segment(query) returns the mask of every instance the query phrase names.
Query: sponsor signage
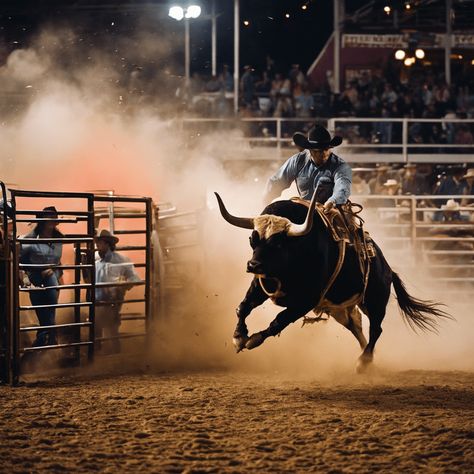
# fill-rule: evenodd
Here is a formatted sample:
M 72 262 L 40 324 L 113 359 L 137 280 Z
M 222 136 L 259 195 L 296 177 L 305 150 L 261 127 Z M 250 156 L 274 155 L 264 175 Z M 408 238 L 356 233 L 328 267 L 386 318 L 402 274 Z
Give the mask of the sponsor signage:
M 355 47 L 384 48 L 407 48 L 415 44 L 420 47 L 444 48 L 447 35 L 441 34 L 423 34 L 418 37 L 418 35 L 398 34 L 376 35 L 378 34 L 342 34 L 342 47 L 348 48 Z M 474 34 L 452 34 L 452 47 L 463 48 L 474 48 Z

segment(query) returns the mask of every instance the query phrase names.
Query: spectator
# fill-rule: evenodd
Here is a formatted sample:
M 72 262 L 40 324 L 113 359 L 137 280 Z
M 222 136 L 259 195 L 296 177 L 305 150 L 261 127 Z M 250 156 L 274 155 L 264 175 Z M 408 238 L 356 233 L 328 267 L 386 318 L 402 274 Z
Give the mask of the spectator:
M 472 148 L 471 148 L 474 143 L 473 136 L 467 125 L 461 124 L 458 128 L 454 139 L 454 143 L 460 145 L 470 145 L 471 147 L 464 147 L 458 150 L 462 153 L 472 153 Z
M 30 299 L 33 306 L 50 306 L 58 304 L 59 291 L 58 286 L 63 284 L 62 271 L 56 267 L 61 264 L 62 250 L 62 242 L 43 242 L 22 244 L 20 251 L 20 263 L 27 264 L 41 265 L 41 267 L 26 270 L 27 279 L 25 284 L 31 283 L 36 288 L 29 292 Z M 58 223 L 58 214 L 55 206 L 48 206 L 36 215 L 38 222 L 32 231 L 24 237 L 34 239 L 51 239 L 61 238 L 65 236 L 57 229 Z M 56 308 L 52 307 L 40 307 L 35 310 L 40 326 L 52 326 L 56 324 L 55 318 Z M 39 329 L 33 347 L 57 344 L 57 335 L 55 329 Z
M 228 64 L 224 64 L 223 67 L 223 72 L 221 73 L 220 80 L 223 86 L 225 92 L 233 92 L 234 90 L 234 84 L 233 77 L 229 70 Z
M 413 163 L 408 163 L 410 164 L 405 165 L 403 173 L 401 175 L 401 194 L 421 195 L 426 194 L 430 194 L 429 186 L 427 180 L 422 176 L 417 173 L 417 165 Z
M 249 108 L 253 107 L 252 106 L 255 93 L 255 79 L 253 75 L 253 69 L 249 64 L 244 67 L 244 73 L 241 78 L 241 92 L 242 90 L 244 104 Z
M 96 338 L 107 337 L 111 337 L 111 353 L 115 353 L 120 352 L 119 328 L 121 324 L 121 310 L 126 291 L 132 288 L 133 285 L 120 285 L 121 283 L 130 282 L 130 283 L 142 281 L 135 270 L 132 262 L 126 257 L 117 252 L 115 249 L 119 239 L 107 230 L 103 229 L 95 239 L 97 250 L 95 263 L 96 279 L 96 302 L 105 302 L 106 306 L 96 306 L 95 316 Z M 107 286 L 101 287 L 100 283 L 118 283 L 119 285 L 115 286 Z M 88 275 L 84 274 L 85 280 L 88 281 Z
M 464 189 L 464 195 L 468 195 L 473 196 L 474 194 L 474 168 L 469 168 L 463 178 L 466 183 L 466 185 Z M 474 199 L 470 198 L 463 198 L 461 202 L 462 207 L 463 206 L 473 206 L 474 204 Z
M 314 109 L 314 100 L 312 95 L 307 87 L 308 86 L 303 86 L 300 95 L 294 97 L 295 105 L 296 116 L 299 117 L 305 117 L 303 118 L 311 117 Z
M 389 172 L 391 169 L 391 167 L 386 165 L 379 165 L 376 169 L 376 173 L 375 177 L 371 178 L 368 182 L 371 194 L 384 194 L 384 185 L 389 177 Z

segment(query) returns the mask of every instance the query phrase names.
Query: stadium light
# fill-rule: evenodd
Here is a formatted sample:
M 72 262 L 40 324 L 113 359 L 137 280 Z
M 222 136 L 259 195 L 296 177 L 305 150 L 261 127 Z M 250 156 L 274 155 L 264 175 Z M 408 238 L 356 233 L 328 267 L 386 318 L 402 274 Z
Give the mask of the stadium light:
M 416 58 L 421 59 L 423 59 L 425 57 L 425 53 L 423 49 L 419 48 L 417 50 L 416 48 L 415 54 Z
M 184 18 L 189 19 L 193 19 L 198 18 L 201 14 L 201 7 L 198 5 L 190 5 L 184 8 L 180 6 L 175 5 L 171 7 L 170 6 L 168 15 L 175 20 L 180 21 Z
M 190 43 L 189 20 L 198 18 L 201 13 L 201 7 L 198 5 L 192 4 L 183 8 L 182 6 L 176 5 L 171 6 L 169 9 L 168 15 L 175 20 L 180 21 L 184 19 L 185 27 L 185 74 L 186 86 L 190 85 L 189 84 L 190 76 Z
M 181 21 L 184 17 L 184 9 L 180 6 L 173 6 L 169 8 L 169 11 L 168 15 L 172 18 L 178 21 Z
M 185 18 L 194 19 L 199 17 L 201 13 L 201 7 L 198 5 L 189 5 L 186 10 L 185 17 Z
M 395 52 L 395 58 L 398 60 L 403 60 L 405 58 L 406 54 L 403 50 L 400 49 Z

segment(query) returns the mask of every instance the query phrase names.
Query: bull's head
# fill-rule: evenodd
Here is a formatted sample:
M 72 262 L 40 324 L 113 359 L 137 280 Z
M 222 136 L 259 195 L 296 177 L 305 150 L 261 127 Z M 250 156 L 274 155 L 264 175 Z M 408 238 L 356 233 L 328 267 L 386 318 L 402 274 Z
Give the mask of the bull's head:
M 256 275 L 270 277 L 278 277 L 280 272 L 277 270 L 286 267 L 288 256 L 287 248 L 288 246 L 288 239 L 303 236 L 307 234 L 311 231 L 313 223 L 314 211 L 316 203 L 316 192 L 311 201 L 305 220 L 303 224 L 295 224 L 285 217 L 269 214 L 265 214 L 250 218 L 232 216 L 227 210 L 222 200 L 219 195 L 215 193 L 217 198 L 221 214 L 226 221 L 235 226 L 253 230 L 250 240 L 253 251 L 252 259 L 247 262 L 247 271 Z

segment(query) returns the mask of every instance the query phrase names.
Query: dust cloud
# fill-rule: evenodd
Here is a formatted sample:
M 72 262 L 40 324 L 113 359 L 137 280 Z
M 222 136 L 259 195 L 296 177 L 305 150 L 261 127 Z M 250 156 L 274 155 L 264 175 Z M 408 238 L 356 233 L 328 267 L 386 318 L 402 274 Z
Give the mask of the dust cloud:
M 195 210 L 199 212 L 202 246 L 197 249 L 201 266 L 184 277 L 181 289 L 172 291 L 167 297 L 165 314 L 161 315 L 154 331 L 152 366 L 158 369 L 175 370 L 223 368 L 238 371 L 253 370 L 297 376 L 324 377 L 338 379 L 353 373 L 359 350 L 355 337 L 333 320 L 301 328 L 301 321 L 291 325 L 278 337 L 269 339 L 258 349 L 235 354 L 230 340 L 236 323 L 235 309 L 245 294 L 251 278 L 245 271 L 245 264 L 250 255 L 247 231 L 229 226 L 218 214 L 213 192 L 219 192 L 232 214 L 252 216 L 260 212 L 264 179 L 270 174 L 270 167 L 252 167 L 245 165 L 235 173 L 229 173 L 220 158 L 223 151 L 238 158 L 241 151 L 237 132 L 217 132 L 186 148 L 170 103 L 158 90 L 140 94 L 142 84 L 133 70 L 124 81 L 124 71 L 117 67 L 117 61 L 97 48 L 91 57 L 80 55 L 82 38 L 71 29 L 44 30 L 28 48 L 14 51 L 0 70 L 0 84 L 11 93 L 11 106 L 4 109 L 0 132 L 2 160 L 0 166 L 2 180 L 24 189 L 73 191 L 112 190 L 119 194 L 148 195 L 158 202 L 171 202 L 180 210 Z M 472 324 L 467 307 L 449 300 L 447 295 L 423 287 L 423 273 L 409 274 L 402 267 L 394 266 L 413 294 L 446 303 L 457 322 L 446 321 L 441 324 L 439 335 L 415 335 L 404 325 L 392 297 L 375 355 L 375 366 L 380 370 L 419 369 L 473 369 Z M 266 303 L 251 314 L 247 320 L 251 333 L 265 328 L 280 310 L 272 304 Z M 139 37 L 140 47 L 155 55 L 157 63 L 168 54 L 172 44 Z M 62 46 L 69 44 L 69 55 L 64 57 Z

